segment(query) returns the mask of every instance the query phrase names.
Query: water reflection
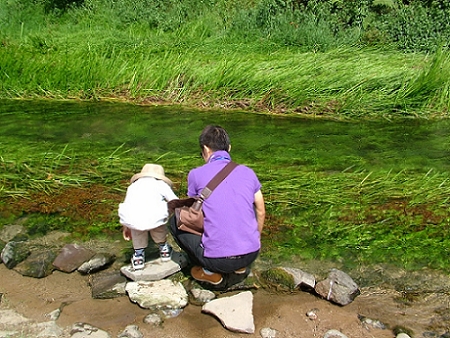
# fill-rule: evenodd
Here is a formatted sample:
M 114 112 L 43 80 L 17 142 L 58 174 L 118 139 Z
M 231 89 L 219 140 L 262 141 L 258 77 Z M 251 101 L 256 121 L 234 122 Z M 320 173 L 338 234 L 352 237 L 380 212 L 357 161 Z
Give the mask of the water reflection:
M 98 146 L 114 149 L 125 143 L 129 148 L 136 147 L 143 151 L 176 153 L 179 157 L 192 156 L 198 152 L 197 135 L 204 125 L 211 123 L 223 125 L 229 132 L 233 142 L 233 154 L 236 159 L 247 163 L 260 162 L 277 167 L 291 166 L 296 167 L 305 166 L 319 170 L 339 171 L 355 166 L 369 170 L 391 169 L 396 170 L 407 169 L 426 172 L 431 168 L 441 171 L 450 170 L 450 134 L 449 121 L 423 121 L 411 120 L 376 122 L 341 122 L 293 117 L 271 116 L 244 112 L 204 111 L 189 110 L 179 107 L 152 107 L 118 103 L 100 103 L 37 101 L 0 101 L 1 133 L 9 138 L 15 137 L 22 144 L 40 143 L 44 149 L 47 145 L 66 145 Z

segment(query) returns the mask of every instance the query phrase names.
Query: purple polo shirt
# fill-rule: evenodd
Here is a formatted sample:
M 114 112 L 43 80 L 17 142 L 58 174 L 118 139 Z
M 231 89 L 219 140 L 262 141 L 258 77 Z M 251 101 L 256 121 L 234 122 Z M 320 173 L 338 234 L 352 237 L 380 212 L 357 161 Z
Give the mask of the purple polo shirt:
M 204 248 L 204 257 L 217 258 L 247 254 L 260 249 L 260 238 L 254 206 L 254 196 L 261 188 L 261 184 L 253 170 L 243 165 L 238 165 L 217 187 L 204 203 L 203 208 L 205 215 L 204 233 L 202 237 L 202 241 Z M 188 177 L 188 196 L 194 197 L 200 195 L 201 191 L 208 183 L 231 159 L 227 151 L 217 151 L 211 157 L 208 163 L 189 172 Z

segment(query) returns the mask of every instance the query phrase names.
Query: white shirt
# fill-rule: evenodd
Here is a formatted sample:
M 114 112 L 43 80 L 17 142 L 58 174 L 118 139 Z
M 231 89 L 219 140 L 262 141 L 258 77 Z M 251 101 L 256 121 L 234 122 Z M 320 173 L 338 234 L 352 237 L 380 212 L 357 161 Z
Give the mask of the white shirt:
M 168 184 L 161 180 L 156 179 L 152 177 L 143 177 L 132 183 L 128 188 L 124 202 L 119 204 L 118 214 L 120 219 L 121 224 L 129 228 L 141 231 L 151 230 L 167 222 L 168 215 L 167 202 L 178 198 L 174 193 Z

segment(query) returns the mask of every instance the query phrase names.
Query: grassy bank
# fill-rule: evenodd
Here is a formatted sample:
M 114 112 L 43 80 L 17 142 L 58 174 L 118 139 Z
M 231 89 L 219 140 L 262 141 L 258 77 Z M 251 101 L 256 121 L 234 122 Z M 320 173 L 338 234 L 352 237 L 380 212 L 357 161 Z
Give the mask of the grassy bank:
M 363 23 L 351 25 L 333 21 L 334 15 L 322 9 L 296 11 L 265 1 L 255 4 L 239 1 L 228 3 L 218 1 L 194 6 L 188 1 L 163 4 L 156 2 L 137 2 L 132 6 L 93 1 L 80 6 L 57 12 L 47 12 L 41 3 L 25 3 L 13 9 L 2 3 L 0 59 L 0 98 L 29 98 L 36 97 L 97 100 L 116 99 L 144 103 L 174 103 L 200 107 L 243 108 L 251 110 L 338 117 L 397 117 L 402 116 L 447 117 L 450 103 L 450 57 L 445 48 L 430 48 L 430 52 L 419 51 L 404 53 L 393 40 L 368 42 L 368 34 L 373 34 L 373 29 L 363 29 Z

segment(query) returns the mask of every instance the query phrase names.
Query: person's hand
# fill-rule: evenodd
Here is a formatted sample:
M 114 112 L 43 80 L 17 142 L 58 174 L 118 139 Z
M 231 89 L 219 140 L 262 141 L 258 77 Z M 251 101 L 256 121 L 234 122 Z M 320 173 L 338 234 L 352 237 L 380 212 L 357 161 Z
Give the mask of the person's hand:
M 124 226 L 123 229 L 123 238 L 127 241 L 131 240 L 132 236 L 131 235 L 131 230 L 127 227 Z

